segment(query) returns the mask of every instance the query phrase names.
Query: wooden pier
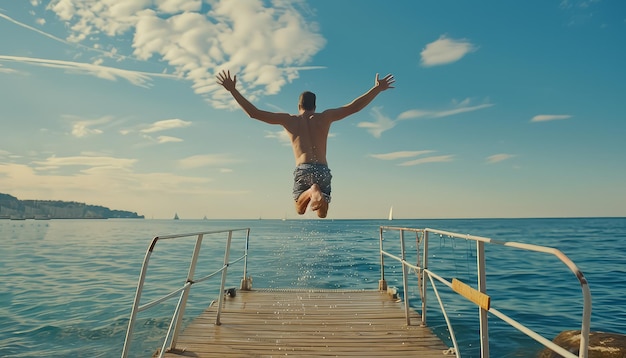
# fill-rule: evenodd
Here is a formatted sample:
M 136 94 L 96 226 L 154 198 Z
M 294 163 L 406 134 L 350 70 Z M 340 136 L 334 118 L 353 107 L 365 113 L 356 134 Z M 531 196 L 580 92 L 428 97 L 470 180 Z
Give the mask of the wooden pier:
M 384 292 L 378 291 L 310 290 L 271 290 L 237 291 L 235 297 L 225 297 L 220 321 L 222 325 L 216 325 L 216 304 L 211 306 L 201 315 L 188 325 L 179 338 L 175 351 L 166 353 L 165 357 L 278 357 L 288 356 L 297 357 L 363 357 L 367 356 L 388 357 L 449 357 L 454 355 L 447 352 L 448 348 L 429 328 L 420 326 L 421 320 L 417 313 L 411 309 L 411 325 L 407 326 L 403 303 Z

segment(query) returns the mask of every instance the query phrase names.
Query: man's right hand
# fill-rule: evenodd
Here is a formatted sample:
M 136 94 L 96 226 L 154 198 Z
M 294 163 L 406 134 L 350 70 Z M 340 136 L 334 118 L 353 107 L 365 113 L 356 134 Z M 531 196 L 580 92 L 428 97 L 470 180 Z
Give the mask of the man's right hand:
M 375 86 L 379 88 L 381 92 L 385 90 L 391 88 L 395 88 L 391 85 L 395 82 L 395 77 L 391 74 L 387 74 L 384 78 L 380 79 L 379 80 L 379 75 L 377 72 L 375 82 Z

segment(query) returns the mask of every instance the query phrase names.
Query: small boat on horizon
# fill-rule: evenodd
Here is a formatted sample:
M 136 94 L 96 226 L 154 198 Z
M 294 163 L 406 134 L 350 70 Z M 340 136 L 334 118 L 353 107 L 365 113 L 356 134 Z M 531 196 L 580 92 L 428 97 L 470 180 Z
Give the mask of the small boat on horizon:
M 175 215 L 173 219 L 174 220 L 179 220 L 179 217 L 177 213 L 175 213 Z

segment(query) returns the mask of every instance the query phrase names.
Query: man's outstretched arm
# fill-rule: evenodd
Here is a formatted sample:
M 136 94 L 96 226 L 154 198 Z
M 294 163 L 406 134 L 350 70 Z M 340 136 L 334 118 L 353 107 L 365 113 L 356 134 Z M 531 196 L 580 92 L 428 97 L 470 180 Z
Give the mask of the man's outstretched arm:
M 233 97 L 247 115 L 252 118 L 271 124 L 282 124 L 286 119 L 290 118 L 290 115 L 285 113 L 276 113 L 260 110 L 244 97 L 236 88 L 236 75 L 231 78 L 230 71 L 222 71 L 217 76 L 217 83 L 221 85 L 230 92 Z
M 363 109 L 381 92 L 394 87 L 391 85 L 396 81 L 392 74 L 387 75 L 381 79 L 379 79 L 379 74 L 376 74 L 375 85 L 368 91 L 345 106 L 324 111 L 324 115 L 329 117 L 330 121 L 336 121 L 342 119 Z

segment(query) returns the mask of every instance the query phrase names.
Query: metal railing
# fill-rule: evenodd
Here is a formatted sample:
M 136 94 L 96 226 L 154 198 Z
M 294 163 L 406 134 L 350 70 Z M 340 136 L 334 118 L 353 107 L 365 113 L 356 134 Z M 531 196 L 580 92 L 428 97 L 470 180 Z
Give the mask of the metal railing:
M 138 313 L 147 310 L 175 297 L 179 296 L 169 327 L 159 354 L 161 358 L 166 351 L 166 346 L 170 340 L 169 350 L 175 350 L 179 334 L 182 328 L 182 324 L 189 294 L 192 285 L 205 281 L 221 273 L 221 281 L 218 293 L 218 301 L 216 321 L 216 325 L 221 325 L 220 316 L 225 293 L 225 286 L 228 266 L 243 260 L 243 278 L 241 282 L 241 290 L 251 290 L 251 282 L 247 274 L 247 263 L 250 228 L 243 229 L 223 230 L 161 236 L 153 238 L 146 252 L 141 269 L 126 335 L 122 353 L 122 358 L 128 357 L 134 329 Z M 179 288 L 165 295 L 150 302 L 140 305 L 143 290 L 150 258 L 156 246 L 160 241 L 194 237 L 195 235 L 196 240 L 189 266 L 187 277 L 183 285 Z M 219 270 L 200 278 L 195 278 L 195 272 L 204 235 L 216 235 L 219 234 L 227 234 L 223 265 Z M 229 261 L 231 244 L 233 232 L 245 231 L 245 243 L 243 255 L 232 261 Z
M 531 338 L 564 357 L 569 358 L 588 358 L 590 322 L 591 316 L 591 296 L 587 281 L 583 274 L 573 262 L 558 249 L 524 243 L 499 241 L 488 238 L 427 228 L 422 229 L 380 226 L 380 254 L 381 276 L 379 283 L 379 290 L 387 289 L 387 284 L 385 280 L 385 257 L 392 258 L 402 264 L 403 287 L 406 318 L 407 325 L 410 325 L 409 311 L 408 276 L 409 269 L 414 270 L 418 277 L 418 285 L 421 298 L 421 324 L 426 325 L 427 281 L 430 281 L 447 324 L 451 339 L 454 346 L 454 353 L 460 358 L 460 354 L 453 330 L 436 287 L 434 279 L 441 282 L 457 293 L 480 306 L 479 313 L 481 351 L 481 357 L 489 358 L 488 312 L 492 314 Z M 529 251 L 550 254 L 556 257 L 572 271 L 581 285 L 583 298 L 583 310 L 581 322 L 581 333 L 579 355 L 575 355 L 491 306 L 490 298 L 487 294 L 485 256 L 485 244 L 499 245 Z M 453 239 L 459 239 L 476 242 L 477 290 L 455 278 L 451 282 L 434 273 L 428 266 L 429 248 L 429 233 Z M 399 232 L 400 240 L 400 255 L 395 255 L 384 250 L 383 244 L 385 231 L 394 231 Z M 415 234 L 417 255 L 417 264 L 411 264 L 406 259 L 405 233 Z M 420 258 L 420 249 L 422 254 Z

